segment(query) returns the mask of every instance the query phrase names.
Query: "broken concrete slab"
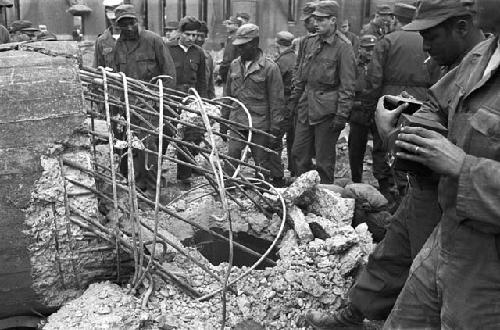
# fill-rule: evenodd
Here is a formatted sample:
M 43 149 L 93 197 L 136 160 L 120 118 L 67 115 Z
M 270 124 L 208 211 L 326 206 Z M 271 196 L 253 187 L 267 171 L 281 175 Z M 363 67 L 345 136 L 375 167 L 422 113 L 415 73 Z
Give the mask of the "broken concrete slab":
M 320 183 L 320 177 L 318 172 L 313 170 L 303 174 L 299 177 L 283 192 L 283 196 L 287 204 L 296 204 L 297 200 L 306 192 L 309 191 L 318 184 Z
M 387 206 L 388 202 L 386 198 L 374 187 L 372 185 L 360 183 L 354 183 L 346 186 L 345 189 L 351 192 L 355 196 L 356 200 L 360 202 L 361 204 L 365 204 L 367 208 L 372 209 L 380 209 Z
M 339 224 L 351 224 L 354 213 L 355 201 L 354 199 L 340 197 L 340 195 L 334 192 L 324 188 L 315 187 L 302 195 L 297 201 L 297 205 L 301 206 L 308 212 L 331 220 Z
M 288 206 L 288 216 L 299 239 L 301 245 L 309 242 L 313 240 L 314 236 L 307 222 L 304 214 L 300 208 L 296 206 Z

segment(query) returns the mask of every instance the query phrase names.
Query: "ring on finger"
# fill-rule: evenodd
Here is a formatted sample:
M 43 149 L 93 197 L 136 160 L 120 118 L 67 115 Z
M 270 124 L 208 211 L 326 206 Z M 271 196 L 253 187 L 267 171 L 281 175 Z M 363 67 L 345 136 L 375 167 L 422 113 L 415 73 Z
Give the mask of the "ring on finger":
M 416 146 L 415 151 L 415 153 L 418 153 L 419 149 L 420 149 L 419 146 Z

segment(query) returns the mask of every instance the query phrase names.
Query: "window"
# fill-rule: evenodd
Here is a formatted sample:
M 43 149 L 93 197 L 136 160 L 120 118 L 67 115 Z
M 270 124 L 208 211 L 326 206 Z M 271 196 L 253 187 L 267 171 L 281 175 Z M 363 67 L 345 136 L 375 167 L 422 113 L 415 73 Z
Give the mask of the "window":
M 178 0 L 177 4 L 178 6 L 178 20 L 185 16 L 192 16 L 196 17 L 201 20 L 207 20 L 208 4 L 208 0 Z
M 297 9 L 297 0 L 288 0 L 288 21 L 290 22 L 294 22 L 296 21 Z

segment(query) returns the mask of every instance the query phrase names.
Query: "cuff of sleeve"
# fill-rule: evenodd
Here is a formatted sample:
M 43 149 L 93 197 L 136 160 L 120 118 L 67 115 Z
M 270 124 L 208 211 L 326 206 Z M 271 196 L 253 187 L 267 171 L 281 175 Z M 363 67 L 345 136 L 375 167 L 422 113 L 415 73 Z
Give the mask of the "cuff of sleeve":
M 456 206 L 457 215 L 466 216 L 468 215 L 470 208 L 469 197 L 469 193 L 473 184 L 471 176 L 471 167 L 475 165 L 478 161 L 477 157 L 470 155 L 466 155 L 460 172 L 458 180 L 457 199 L 457 208 Z

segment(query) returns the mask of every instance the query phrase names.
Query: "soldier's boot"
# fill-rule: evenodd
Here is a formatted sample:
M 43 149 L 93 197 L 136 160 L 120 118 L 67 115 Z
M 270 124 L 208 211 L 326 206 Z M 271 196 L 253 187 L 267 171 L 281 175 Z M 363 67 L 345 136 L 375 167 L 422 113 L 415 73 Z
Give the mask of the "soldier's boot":
M 331 329 L 344 329 L 342 330 L 351 329 L 363 329 L 363 323 L 364 317 L 362 313 L 355 307 L 351 303 L 347 303 L 349 304 L 343 308 L 332 313 L 328 313 L 317 311 L 309 311 L 306 315 L 305 319 L 306 323 L 314 329 L 324 330 Z

